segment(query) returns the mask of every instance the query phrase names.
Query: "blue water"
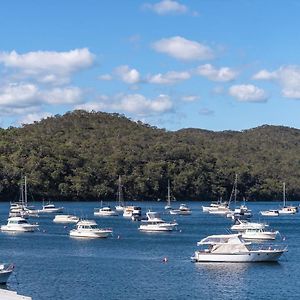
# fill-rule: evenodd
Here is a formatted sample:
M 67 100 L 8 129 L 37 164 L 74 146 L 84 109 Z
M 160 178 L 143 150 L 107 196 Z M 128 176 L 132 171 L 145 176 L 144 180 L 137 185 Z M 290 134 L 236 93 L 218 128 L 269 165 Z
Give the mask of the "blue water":
M 178 231 L 170 233 L 149 234 L 138 232 L 139 223 L 120 217 L 95 218 L 101 227 L 113 227 L 114 237 L 106 239 L 76 239 L 68 237 L 68 232 L 74 226 L 70 225 L 53 224 L 53 215 L 30 220 L 39 223 L 40 231 L 34 233 L 12 234 L 0 233 L 0 261 L 16 263 L 15 275 L 10 277 L 7 287 L 38 300 L 126 299 L 285 299 L 298 299 L 300 294 L 300 214 L 293 216 L 285 216 L 267 219 L 273 229 L 279 230 L 285 238 L 285 242 L 289 248 L 289 252 L 282 257 L 279 263 L 228 264 L 220 263 L 194 264 L 189 260 L 196 248 L 196 242 L 207 235 L 226 233 L 231 224 L 230 220 L 222 217 L 202 213 L 201 203 L 188 203 L 193 210 L 192 216 L 177 216 L 163 215 L 164 220 L 172 220 L 176 217 Z M 93 210 L 98 204 L 93 202 L 81 203 L 61 203 L 66 208 L 66 212 L 94 219 Z M 258 210 L 278 207 L 278 203 L 249 203 L 248 205 L 255 213 L 254 221 L 259 219 Z M 145 210 L 149 208 L 162 212 L 165 203 L 138 203 Z M 7 217 L 8 203 L 0 203 L 1 224 L 5 223 Z M 167 263 L 161 262 L 164 257 L 169 258 Z

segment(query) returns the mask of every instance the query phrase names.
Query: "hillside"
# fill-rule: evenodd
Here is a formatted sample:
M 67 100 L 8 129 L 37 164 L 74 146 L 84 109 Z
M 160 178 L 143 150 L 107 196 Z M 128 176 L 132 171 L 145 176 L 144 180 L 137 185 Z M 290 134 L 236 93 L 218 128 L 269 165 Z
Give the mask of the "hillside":
M 218 132 L 196 129 L 184 129 L 173 133 L 138 122 L 134 122 L 121 115 L 97 112 L 73 111 L 62 116 L 58 115 L 20 128 L 0 129 L 0 200 L 13 200 L 18 197 L 20 177 L 26 174 L 28 178 L 28 188 L 33 199 L 75 200 L 115 199 L 116 195 L 118 174 L 122 175 L 125 197 L 133 200 L 165 199 L 168 178 L 171 180 L 173 196 L 177 199 L 194 199 L 209 200 L 221 197 L 229 198 L 235 174 L 239 177 L 238 187 L 239 197 L 251 200 L 281 200 L 282 182 L 286 181 L 288 199 L 300 199 L 300 130 L 278 126 L 264 126 L 240 132 L 230 131 Z

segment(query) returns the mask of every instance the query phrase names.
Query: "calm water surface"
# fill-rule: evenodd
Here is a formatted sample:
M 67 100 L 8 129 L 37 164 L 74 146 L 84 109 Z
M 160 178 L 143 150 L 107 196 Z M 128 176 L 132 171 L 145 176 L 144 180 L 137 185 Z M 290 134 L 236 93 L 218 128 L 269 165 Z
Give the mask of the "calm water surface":
M 154 234 L 138 232 L 139 223 L 119 217 L 100 217 L 96 219 L 100 226 L 113 228 L 114 234 L 113 238 L 89 240 L 69 238 L 68 234 L 72 226 L 52 223 L 53 215 L 32 219 L 31 222 L 38 222 L 41 230 L 35 233 L 17 234 L 0 233 L 0 261 L 16 263 L 15 276 L 12 276 L 7 284 L 8 288 L 30 296 L 35 300 L 51 299 L 55 300 L 133 299 L 282 299 L 300 299 L 300 214 L 267 219 L 271 226 L 282 233 L 290 251 L 282 257 L 279 263 L 235 264 L 212 263 L 196 264 L 190 262 L 190 258 L 196 249 L 196 242 L 208 235 L 225 233 L 231 224 L 229 219 L 202 213 L 202 203 L 189 203 L 194 213 L 190 216 L 177 216 L 163 215 L 164 219 L 171 220 L 175 218 L 179 225 L 177 232 Z M 67 212 L 88 218 L 93 218 L 93 208 L 99 204 L 93 202 L 81 203 L 62 203 Z M 255 215 L 254 220 L 259 220 L 258 212 L 262 209 L 277 208 L 279 203 L 248 203 Z M 144 211 L 149 208 L 162 213 L 165 203 L 134 203 L 140 205 Z M 7 217 L 8 203 L 0 203 L 1 224 L 5 223 Z M 162 263 L 163 257 L 168 257 L 168 263 Z

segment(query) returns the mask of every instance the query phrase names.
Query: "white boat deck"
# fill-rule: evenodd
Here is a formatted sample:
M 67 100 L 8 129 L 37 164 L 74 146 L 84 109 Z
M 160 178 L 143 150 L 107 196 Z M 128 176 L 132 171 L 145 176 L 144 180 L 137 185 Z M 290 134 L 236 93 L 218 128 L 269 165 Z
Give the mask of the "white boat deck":
M 21 295 L 18 295 L 17 292 L 7 290 L 3 289 L 0 289 L 0 299 L 3 300 L 32 300 L 32 298 L 30 297 L 25 296 Z

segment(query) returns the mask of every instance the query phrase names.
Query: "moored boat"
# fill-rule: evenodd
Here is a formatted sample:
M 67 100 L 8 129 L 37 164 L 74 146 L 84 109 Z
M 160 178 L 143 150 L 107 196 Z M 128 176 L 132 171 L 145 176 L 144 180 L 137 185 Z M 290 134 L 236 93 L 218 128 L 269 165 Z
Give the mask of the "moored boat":
M 97 216 L 118 216 L 118 214 L 116 210 L 112 210 L 111 207 L 107 206 L 103 207 L 94 209 L 94 215 Z
M 269 209 L 271 210 L 260 211 L 260 213 L 262 216 L 275 217 L 279 216 L 279 211 L 277 210 Z
M 142 220 L 142 224 L 140 225 L 139 230 L 149 232 L 163 232 L 170 231 L 174 230 L 175 226 L 179 225 L 175 222 L 167 222 L 161 219 L 158 213 L 149 211 L 149 212 L 146 213 L 147 219 L 148 220 Z
M 53 218 L 53 222 L 58 223 L 66 223 L 64 224 L 71 223 L 77 223 L 79 221 L 79 217 L 72 215 L 65 215 L 61 214 L 63 215 L 56 215 L 54 219 Z
M 246 240 L 275 240 L 276 237 L 279 232 L 280 231 L 270 231 L 263 229 L 258 229 L 250 228 L 248 229 L 247 229 L 240 234 L 242 234 L 242 238 Z
M 246 230 L 249 229 L 265 229 L 263 228 L 270 226 L 264 223 L 250 222 L 246 220 L 244 220 L 236 219 L 234 225 L 231 226 L 231 230 L 237 231 L 241 232 Z
M 92 220 L 81 220 L 76 224 L 76 228 L 71 230 L 69 234 L 73 237 L 92 238 L 106 238 L 112 234 L 112 229 L 103 228 L 99 228 L 96 222 Z
M 175 215 L 191 215 L 192 212 L 190 208 L 185 204 L 180 204 L 179 209 L 171 209 L 169 212 L 170 214 Z
M 242 263 L 251 262 L 271 262 L 277 261 L 284 252 L 287 252 L 287 247 L 277 246 L 268 246 L 258 245 L 259 247 L 257 249 L 253 247 L 251 242 L 247 242 L 242 238 L 241 234 L 231 234 L 227 235 L 213 235 L 206 237 L 196 244 L 199 246 L 206 246 L 208 247 L 202 250 L 197 250 L 192 258 L 193 262 L 244 262 Z
M 7 219 L 7 224 L 1 226 L 1 231 L 18 232 L 32 232 L 36 230 L 39 226 L 35 224 L 31 224 L 25 219 L 21 217 L 11 217 Z

